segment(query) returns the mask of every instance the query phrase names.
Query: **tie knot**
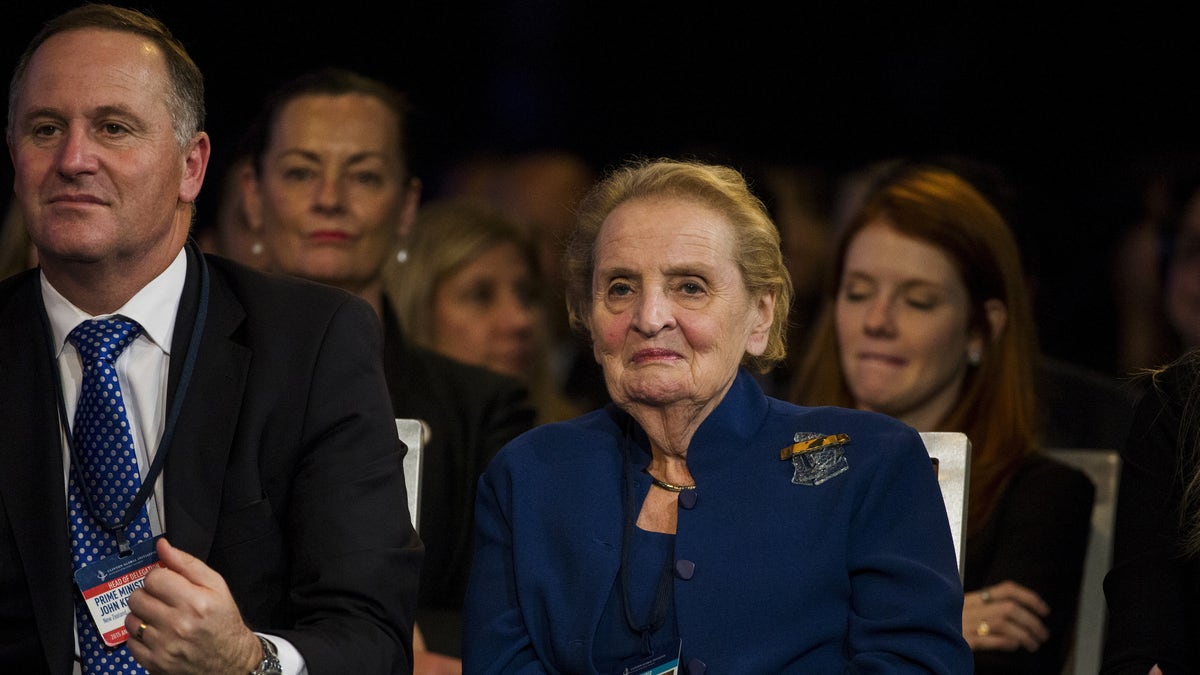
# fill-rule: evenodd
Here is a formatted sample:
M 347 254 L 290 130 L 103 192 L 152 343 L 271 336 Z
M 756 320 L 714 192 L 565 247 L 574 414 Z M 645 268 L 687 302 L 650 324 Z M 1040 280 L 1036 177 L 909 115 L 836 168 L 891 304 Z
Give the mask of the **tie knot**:
M 111 317 L 109 318 L 88 320 L 81 323 L 72 330 L 68 338 L 79 352 L 85 363 L 101 360 L 113 363 L 120 354 L 142 331 L 142 327 L 135 321 Z

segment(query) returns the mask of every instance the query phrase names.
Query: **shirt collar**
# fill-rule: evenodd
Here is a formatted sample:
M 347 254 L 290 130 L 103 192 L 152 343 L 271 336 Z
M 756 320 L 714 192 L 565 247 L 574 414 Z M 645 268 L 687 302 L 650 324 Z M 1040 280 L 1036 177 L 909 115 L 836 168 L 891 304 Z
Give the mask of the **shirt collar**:
M 186 280 L 187 260 L 186 249 L 181 249 L 174 261 L 159 275 L 139 291 L 124 305 L 115 312 L 99 316 L 120 315 L 138 322 L 143 327 L 143 334 L 169 356 L 179 301 Z M 61 355 L 68 335 L 82 321 L 97 318 L 76 307 L 50 285 L 43 273 L 40 277 L 43 298 L 50 324 L 57 356 Z

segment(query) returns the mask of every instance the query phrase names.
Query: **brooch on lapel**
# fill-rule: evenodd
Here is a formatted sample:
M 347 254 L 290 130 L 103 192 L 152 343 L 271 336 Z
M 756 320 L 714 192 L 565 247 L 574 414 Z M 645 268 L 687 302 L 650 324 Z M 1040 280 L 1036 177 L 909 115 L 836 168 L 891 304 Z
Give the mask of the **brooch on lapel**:
M 800 485 L 817 486 L 847 471 L 849 467 L 842 448 L 850 442 L 848 434 L 825 435 L 813 432 L 797 432 L 794 437 L 794 443 L 780 450 L 780 460 L 792 460 L 794 473 L 791 483 Z

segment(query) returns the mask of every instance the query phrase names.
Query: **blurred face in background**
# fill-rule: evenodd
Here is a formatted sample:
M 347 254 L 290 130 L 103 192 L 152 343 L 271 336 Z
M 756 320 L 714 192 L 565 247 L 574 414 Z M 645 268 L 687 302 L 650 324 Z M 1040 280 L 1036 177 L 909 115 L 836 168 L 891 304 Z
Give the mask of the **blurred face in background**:
M 531 375 L 540 350 L 544 348 L 544 310 L 537 293 L 538 283 L 531 268 L 515 244 L 503 243 L 486 251 L 461 267 L 439 284 L 434 296 L 434 344 L 436 350 L 454 359 L 527 380 Z
M 1185 214 L 1180 231 L 1177 235 L 1165 280 L 1165 308 L 1168 320 L 1187 350 L 1200 345 L 1200 196 L 1192 199 Z
M 836 301 L 836 330 L 845 381 L 858 407 L 894 416 L 921 430 L 932 430 L 955 404 L 968 367 L 968 352 L 982 350 L 983 338 L 969 334 L 969 295 L 956 268 L 942 250 L 921 240 L 902 235 L 885 220 L 875 220 L 857 233 L 848 248 Z
M 386 258 L 394 253 L 400 233 L 411 221 L 418 196 L 402 159 L 394 113 L 382 102 L 371 96 L 356 93 L 341 95 L 303 95 L 285 104 L 273 124 L 258 179 L 251 175 L 246 184 L 247 213 L 262 235 L 268 268 L 333 285 L 362 295 L 364 289 L 381 283 L 381 270 Z

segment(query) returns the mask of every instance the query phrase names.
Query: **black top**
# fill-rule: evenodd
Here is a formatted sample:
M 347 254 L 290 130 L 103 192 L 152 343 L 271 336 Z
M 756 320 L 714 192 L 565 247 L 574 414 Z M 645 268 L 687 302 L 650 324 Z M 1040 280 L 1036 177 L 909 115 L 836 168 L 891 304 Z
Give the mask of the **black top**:
M 1184 556 L 1181 546 L 1180 508 L 1184 481 L 1196 475 L 1196 459 L 1190 456 L 1194 435 L 1179 442 L 1180 424 L 1184 400 L 1195 391 L 1196 379 L 1185 366 L 1168 369 L 1161 379 L 1162 389 L 1151 388 L 1144 394 L 1136 410 L 1128 442 L 1122 453 L 1122 471 L 1119 486 L 1114 536 L 1113 566 L 1105 579 L 1104 589 L 1109 610 L 1109 620 L 1102 672 L 1106 675 L 1127 673 L 1145 675 L 1156 662 L 1166 675 L 1200 672 L 1200 567 L 1195 556 Z M 1190 455 L 1181 462 L 1181 449 Z
M 988 522 L 980 532 L 967 540 L 964 567 L 964 589 L 970 593 L 1009 579 L 1033 590 L 1050 606 L 1051 614 L 1044 619 L 1051 636 L 1036 653 L 1020 649 L 1010 652 L 992 650 L 975 652 L 976 674 L 1059 675 L 1070 647 L 1077 609 L 1095 489 L 1089 478 L 1081 471 L 1042 455 L 1030 457 L 1012 478 Z
M 470 567 L 475 494 L 478 478 L 497 451 L 510 440 L 533 426 L 534 412 L 526 388 L 512 378 L 479 367 L 468 365 L 410 343 L 403 334 L 397 318 L 385 302 L 384 317 L 384 370 L 396 417 L 424 419 L 433 432 L 423 451 L 421 481 L 419 534 L 426 547 L 421 579 L 416 620 L 430 651 L 457 656 L 461 651 L 461 611 Z

